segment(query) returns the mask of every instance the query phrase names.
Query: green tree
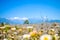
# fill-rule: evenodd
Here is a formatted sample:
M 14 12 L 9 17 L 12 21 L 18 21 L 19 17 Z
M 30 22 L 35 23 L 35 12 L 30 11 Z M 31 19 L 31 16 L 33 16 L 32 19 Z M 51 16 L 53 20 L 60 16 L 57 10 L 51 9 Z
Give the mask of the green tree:
M 4 26 L 4 23 L 1 23 L 1 26 Z
M 29 22 L 30 21 L 26 20 L 25 19 L 24 24 L 29 24 Z

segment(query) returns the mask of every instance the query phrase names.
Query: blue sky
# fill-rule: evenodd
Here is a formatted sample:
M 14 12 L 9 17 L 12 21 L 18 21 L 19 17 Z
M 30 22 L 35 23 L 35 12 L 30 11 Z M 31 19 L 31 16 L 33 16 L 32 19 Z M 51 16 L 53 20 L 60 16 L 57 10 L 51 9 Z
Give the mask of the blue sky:
M 60 19 L 60 0 L 0 0 L 0 17 L 7 18 L 15 18 L 13 17 L 17 18 L 19 17 L 22 18 L 26 18 L 24 17 L 29 18 L 39 18 L 47 16 L 49 19 Z

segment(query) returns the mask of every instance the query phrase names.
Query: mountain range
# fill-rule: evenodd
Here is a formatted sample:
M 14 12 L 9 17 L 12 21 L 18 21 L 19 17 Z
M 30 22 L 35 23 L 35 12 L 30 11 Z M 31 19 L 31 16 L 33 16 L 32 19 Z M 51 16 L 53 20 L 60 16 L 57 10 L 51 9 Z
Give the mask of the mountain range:
M 11 20 L 4 18 L 0 18 L 0 23 L 4 22 L 2 23 L 13 24 L 23 24 L 25 20 Z M 46 20 L 44 21 L 40 19 L 29 18 L 31 19 L 28 19 L 30 23 L 31 24 L 35 24 L 43 22 L 51 22 L 49 23 L 53 22 L 57 22 L 60 23 L 60 20 Z

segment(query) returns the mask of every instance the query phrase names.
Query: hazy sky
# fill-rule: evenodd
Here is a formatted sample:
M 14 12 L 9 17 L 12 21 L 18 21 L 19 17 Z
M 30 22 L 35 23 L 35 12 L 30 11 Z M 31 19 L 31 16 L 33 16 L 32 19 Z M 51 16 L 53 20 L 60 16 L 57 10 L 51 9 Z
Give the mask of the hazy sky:
M 23 18 L 21 17 L 32 18 L 38 18 L 47 16 L 49 19 L 60 19 L 60 0 L 0 0 L 0 17 L 9 18 L 18 17 Z

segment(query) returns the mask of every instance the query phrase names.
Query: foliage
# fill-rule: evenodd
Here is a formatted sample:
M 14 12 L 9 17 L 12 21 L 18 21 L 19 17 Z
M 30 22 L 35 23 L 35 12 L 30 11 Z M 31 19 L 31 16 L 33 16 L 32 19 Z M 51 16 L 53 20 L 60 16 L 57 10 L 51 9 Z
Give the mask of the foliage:
M 60 40 L 60 31 L 58 31 L 58 36 L 59 36 L 58 40 Z
M 4 26 L 4 23 L 1 23 L 1 26 Z
M 60 36 L 60 31 L 58 31 L 58 36 Z
M 29 22 L 30 21 L 26 20 L 25 19 L 24 24 L 29 24 Z
M 55 40 L 55 37 L 53 35 L 52 40 Z

